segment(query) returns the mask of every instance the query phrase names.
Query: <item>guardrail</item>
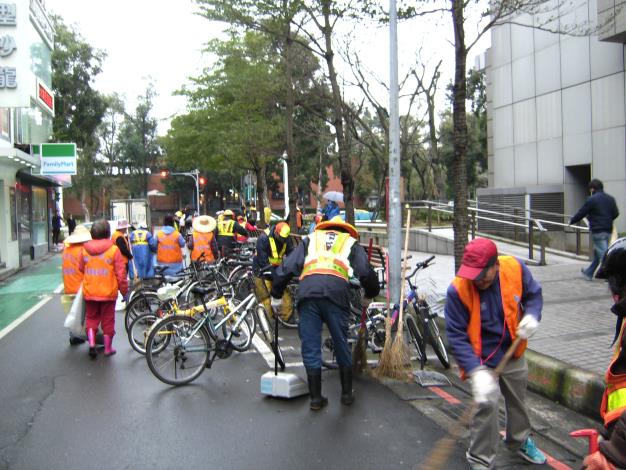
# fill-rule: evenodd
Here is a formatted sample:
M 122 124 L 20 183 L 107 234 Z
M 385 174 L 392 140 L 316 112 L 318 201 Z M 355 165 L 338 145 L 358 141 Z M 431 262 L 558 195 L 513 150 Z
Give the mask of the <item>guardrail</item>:
M 539 265 L 546 265 L 546 226 L 550 225 L 562 227 L 564 231 L 571 228 L 576 234 L 576 255 L 580 254 L 581 233 L 585 232 L 589 233 L 589 227 L 571 225 L 525 215 L 517 215 L 515 211 L 524 209 L 496 204 L 502 208 L 513 209 L 513 214 L 476 207 L 478 203 L 473 200 L 468 200 L 470 215 L 469 233 L 474 240 L 477 229 L 477 221 L 482 220 L 495 222 L 513 227 L 514 230 L 520 229 L 528 234 L 528 259 L 534 259 L 535 243 L 535 232 L 539 233 Z M 405 201 L 411 208 L 427 209 L 427 221 L 428 231 L 432 233 L 432 215 L 433 211 L 444 213 L 453 214 L 453 206 L 447 203 L 425 200 Z M 546 211 L 539 211 L 523 210 L 529 213 L 533 212 L 565 218 L 566 214 L 559 214 Z M 589 236 L 590 247 L 592 242 Z

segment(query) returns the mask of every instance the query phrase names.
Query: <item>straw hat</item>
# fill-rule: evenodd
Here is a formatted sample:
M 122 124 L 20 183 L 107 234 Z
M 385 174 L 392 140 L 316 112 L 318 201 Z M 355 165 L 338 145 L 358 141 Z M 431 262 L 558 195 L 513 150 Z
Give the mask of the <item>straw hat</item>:
M 201 233 L 207 233 L 211 232 L 215 229 L 216 225 L 216 220 L 212 217 L 206 215 L 202 215 L 197 217 L 193 219 L 193 223 L 192 224 L 194 231 Z
M 119 230 L 126 229 L 130 226 L 127 220 L 125 219 L 121 219 L 117 221 L 117 225 L 116 229 Z
M 338 228 L 342 229 L 346 231 L 354 238 L 358 240 L 359 234 L 356 228 L 352 225 L 348 223 L 343 221 L 340 216 L 335 216 L 330 220 L 322 222 L 316 225 L 315 231 L 320 230 L 331 230 L 334 228 Z
M 92 239 L 90 232 L 88 228 L 81 224 L 77 226 L 71 235 L 65 238 L 64 242 L 68 244 L 72 244 L 81 243 L 88 241 Z

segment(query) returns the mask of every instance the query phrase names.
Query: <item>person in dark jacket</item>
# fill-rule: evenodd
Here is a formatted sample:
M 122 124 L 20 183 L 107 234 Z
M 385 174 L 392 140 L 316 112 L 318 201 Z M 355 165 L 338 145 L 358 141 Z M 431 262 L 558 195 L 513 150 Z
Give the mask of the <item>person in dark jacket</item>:
M 248 236 L 247 230 L 234 220 L 234 214 L 232 210 L 225 210 L 223 214 L 223 219 L 217 223 L 217 240 L 221 256 L 227 257 L 231 255 L 232 251 L 235 246 L 236 241 L 235 237 L 235 233 L 245 236 Z
M 349 290 L 350 286 L 349 280 L 353 277 L 358 278 L 364 290 L 365 297 L 370 299 L 378 295 L 380 288 L 377 276 L 368 261 L 366 252 L 358 243 L 358 232 L 354 227 L 338 218 L 320 223 L 312 234 L 303 240 L 276 270 L 271 290 L 272 306 L 278 315 L 281 309 L 283 292 L 292 277 L 299 276 L 300 281 L 297 302 L 297 306 L 300 316 L 299 331 L 303 361 L 306 369 L 310 396 L 310 409 L 316 411 L 327 405 L 327 399 L 321 395 L 321 341 L 322 323 L 326 323 L 332 337 L 339 367 L 342 391 L 341 396 L 341 404 L 351 405 L 353 401 L 352 382 L 352 354 L 347 338 L 350 310 Z
M 68 231 L 68 235 L 72 235 L 76 227 L 76 220 L 74 219 L 72 214 L 69 214 L 69 215 L 66 222 L 67 223 Z
M 290 226 L 285 222 L 280 222 L 269 230 L 269 233 L 262 233 L 257 239 L 256 248 L 256 252 L 252 262 L 252 268 L 255 275 L 255 294 L 257 298 L 265 307 L 267 312 L 271 314 L 272 312 L 269 292 L 272 287 L 272 281 L 273 275 L 283 259 L 293 251 L 293 245 L 290 238 Z M 284 290 L 283 299 L 285 306 L 281 312 L 281 316 L 284 320 L 288 320 L 293 313 L 292 308 L 293 299 L 288 290 Z M 270 274 L 264 274 L 265 270 L 269 268 Z
M 597 179 L 592 179 L 588 186 L 591 195 L 577 213 L 570 219 L 569 224 L 575 224 L 585 217 L 588 219 L 593 243 L 594 256 L 593 260 L 589 266 L 581 271 L 585 279 L 591 281 L 607 250 L 613 227 L 613 221 L 620 215 L 614 198 L 603 191 L 603 183 Z
M 52 243 L 56 246 L 60 241 L 60 231 L 62 224 L 62 218 L 58 210 L 54 216 L 53 216 L 51 221 L 52 229 Z

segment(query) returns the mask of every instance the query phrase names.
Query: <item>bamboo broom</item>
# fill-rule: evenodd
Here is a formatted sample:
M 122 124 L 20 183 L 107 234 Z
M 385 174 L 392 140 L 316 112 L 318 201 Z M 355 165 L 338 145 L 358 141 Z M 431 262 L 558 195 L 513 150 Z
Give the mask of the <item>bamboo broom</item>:
M 391 324 L 391 318 L 388 316 L 385 320 L 385 332 L 386 330 L 385 342 L 376 373 L 378 377 L 387 377 L 402 380 L 406 380 L 410 379 L 410 374 L 406 366 L 410 363 L 408 351 L 404 341 L 403 328 L 403 318 L 405 281 L 406 273 L 408 266 L 408 244 L 410 228 L 410 222 L 411 212 L 409 208 L 407 212 L 407 219 L 404 249 L 404 257 L 401 281 L 401 290 L 398 320 L 398 327 L 395 338 L 392 345 Z M 391 310 L 387 311 L 391 314 Z

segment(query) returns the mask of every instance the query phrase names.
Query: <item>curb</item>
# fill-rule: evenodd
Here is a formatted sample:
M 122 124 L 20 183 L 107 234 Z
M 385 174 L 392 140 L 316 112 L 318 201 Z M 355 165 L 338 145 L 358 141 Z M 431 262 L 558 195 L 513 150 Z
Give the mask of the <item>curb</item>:
M 599 411 L 605 386 L 602 377 L 597 374 L 580 369 L 557 359 L 527 349 L 525 355 L 528 366 L 528 388 L 532 391 L 563 405 L 570 409 L 593 419 L 601 422 Z

